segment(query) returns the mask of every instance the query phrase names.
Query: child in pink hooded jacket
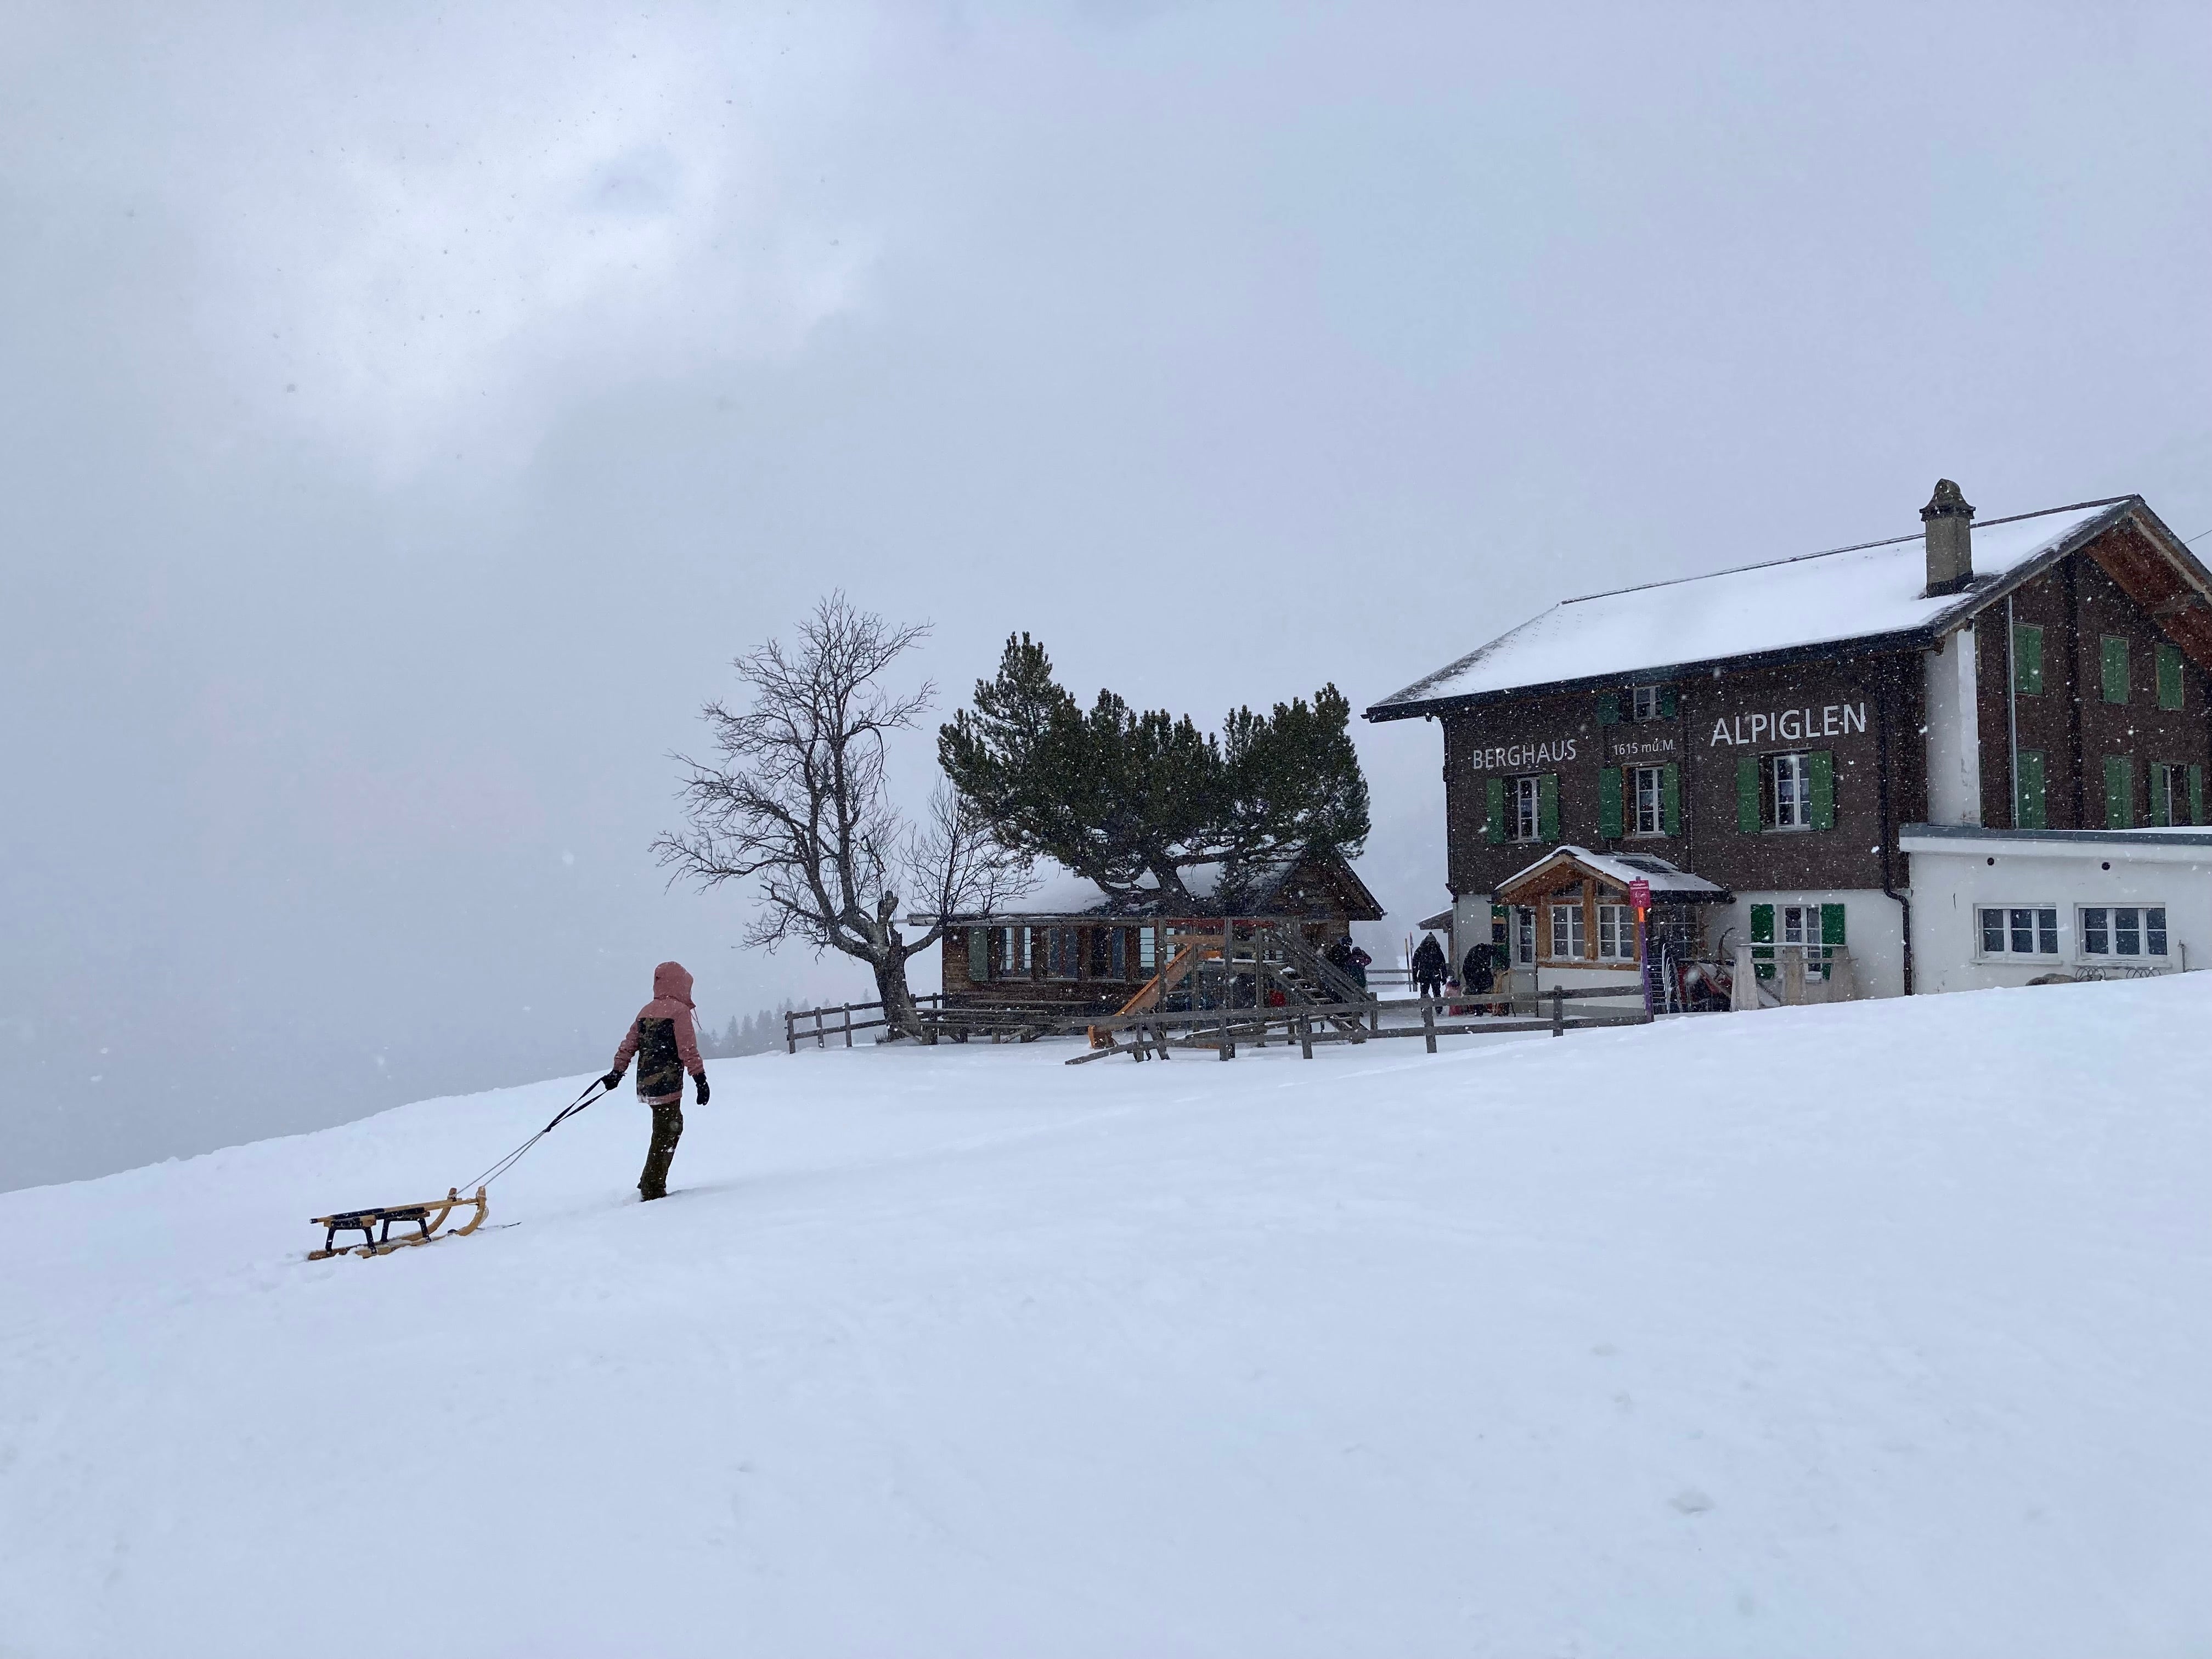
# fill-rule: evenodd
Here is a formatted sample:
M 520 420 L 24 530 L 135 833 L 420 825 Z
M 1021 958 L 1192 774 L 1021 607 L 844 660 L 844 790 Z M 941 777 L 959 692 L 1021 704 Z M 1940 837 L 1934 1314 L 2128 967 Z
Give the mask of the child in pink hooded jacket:
M 653 1112 L 653 1129 L 648 1155 L 639 1184 L 641 1199 L 648 1201 L 665 1196 L 667 1173 L 683 1128 L 681 1108 L 683 1077 L 687 1071 L 694 1080 L 696 1103 L 705 1105 L 710 1091 L 695 1035 L 692 975 L 677 962 L 659 963 L 654 971 L 653 996 L 632 1022 L 602 1083 L 609 1092 L 619 1085 L 633 1055 L 640 1060 L 636 1094 Z

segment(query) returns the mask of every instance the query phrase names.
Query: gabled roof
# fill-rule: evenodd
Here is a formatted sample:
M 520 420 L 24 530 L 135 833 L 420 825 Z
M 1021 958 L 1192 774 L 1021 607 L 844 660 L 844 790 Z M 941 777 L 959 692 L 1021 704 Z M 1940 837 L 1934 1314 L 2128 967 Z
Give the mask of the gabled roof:
M 1555 848 L 1496 885 L 1495 891 L 1504 902 L 1504 896 L 1562 866 L 1572 866 L 1625 892 L 1632 880 L 1642 879 L 1649 883 L 1656 903 L 1716 903 L 1730 902 L 1733 895 L 1726 889 L 1655 855 L 1632 853 L 1603 854 L 1568 843 Z
M 1252 917 L 1319 914 L 1300 901 L 1297 890 L 1316 881 L 1334 888 L 1349 920 L 1377 921 L 1386 913 L 1341 854 L 1329 848 L 1308 847 L 1231 865 L 1218 860 L 1187 866 L 1182 872 L 1183 884 L 1202 915 Z M 1096 883 L 1049 860 L 1037 860 L 1032 867 L 1037 884 L 988 913 L 958 914 L 945 919 L 951 922 L 1071 921 L 1105 918 L 1188 917 L 1192 907 L 1146 889 L 1132 895 L 1110 894 Z M 933 926 L 939 918 L 918 912 L 907 919 L 909 926 Z
M 1609 684 L 1659 682 L 1718 665 L 1752 666 L 1838 653 L 1925 647 L 2123 520 L 2135 520 L 2201 599 L 2212 603 L 2212 578 L 2138 497 L 2130 495 L 1978 523 L 1972 531 L 1973 585 L 1958 594 L 1925 598 L 1924 539 L 1918 534 L 1565 601 L 1365 710 L 1370 721 L 1407 718 L 1515 696 Z

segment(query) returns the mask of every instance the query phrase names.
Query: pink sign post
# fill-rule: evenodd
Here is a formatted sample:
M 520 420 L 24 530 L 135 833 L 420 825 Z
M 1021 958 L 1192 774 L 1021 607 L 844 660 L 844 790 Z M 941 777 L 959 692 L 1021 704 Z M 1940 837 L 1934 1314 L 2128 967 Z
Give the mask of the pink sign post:
M 1638 878 L 1632 880 L 1627 889 L 1630 902 L 1636 913 L 1638 953 L 1639 978 L 1646 1015 L 1653 1012 L 1651 989 L 1645 953 L 1646 917 L 1650 906 L 1650 886 L 1648 880 Z

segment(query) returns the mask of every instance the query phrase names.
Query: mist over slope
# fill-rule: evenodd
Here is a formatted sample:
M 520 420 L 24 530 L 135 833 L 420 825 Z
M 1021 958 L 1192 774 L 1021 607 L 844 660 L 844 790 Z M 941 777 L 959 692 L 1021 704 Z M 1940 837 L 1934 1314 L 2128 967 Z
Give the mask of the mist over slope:
M 618 1097 L 565 1125 L 497 1186 L 486 1231 L 377 1261 L 302 1261 L 311 1212 L 442 1192 L 538 1127 L 585 1079 L 422 1103 L 343 1127 L 0 1200 L 0 1653 L 1074 1653 L 2166 1654 L 2212 1644 L 2212 1220 L 2203 1033 L 2212 1027 L 2212 975 L 2170 979 L 1780 1011 L 1568 1036 L 1472 1041 L 1431 1059 L 1412 1043 L 1063 1068 L 1066 1046 L 867 1048 L 714 1062 L 712 1104 L 690 1108 L 669 1202 L 635 1204 L 645 1115 Z

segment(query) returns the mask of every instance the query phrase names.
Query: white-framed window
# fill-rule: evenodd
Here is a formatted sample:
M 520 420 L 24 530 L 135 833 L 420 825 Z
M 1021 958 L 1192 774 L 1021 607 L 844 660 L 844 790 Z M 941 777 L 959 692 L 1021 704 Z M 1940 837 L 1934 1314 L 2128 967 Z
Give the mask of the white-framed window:
M 1631 718 L 1638 722 L 1662 719 L 1661 688 L 1655 686 L 1638 686 L 1632 689 L 1631 694 Z
M 1769 778 L 1773 805 L 1773 826 L 1778 829 L 1808 829 L 1812 827 L 1809 755 L 1802 752 L 1773 755 L 1768 757 Z
M 1533 842 L 1538 839 L 1540 822 L 1540 778 L 1535 775 L 1511 777 L 1507 781 L 1509 838 L 1514 841 Z
M 1598 958 L 1603 961 L 1633 961 L 1637 958 L 1634 913 L 1632 907 L 1623 904 L 1605 903 L 1598 905 Z
M 1585 935 L 1583 905 L 1577 900 L 1572 902 L 1555 903 L 1550 907 L 1550 956 L 1553 960 L 1580 959 L 1584 956 Z
M 2055 960 L 2060 952 L 2056 906 L 2008 905 L 1978 907 L 1977 915 L 1980 953 L 1984 959 L 2009 960 Z
M 1156 929 L 1149 927 L 1139 930 L 1139 962 L 1140 969 L 1147 977 L 1158 970 L 1158 964 L 1157 952 L 1158 936 Z
M 1778 907 L 1778 921 L 1781 944 L 1786 946 L 1817 946 L 1820 942 L 1820 906 L 1814 905 L 1784 905 Z
M 1516 966 L 1528 966 L 1534 963 L 1536 956 L 1535 945 L 1536 928 L 1534 907 L 1522 906 L 1513 908 L 1514 928 L 1513 960 Z
M 2141 958 L 2165 958 L 2168 953 L 2166 908 L 2162 906 L 2118 906 L 2111 907 L 2081 907 L 2077 913 L 2079 948 L 2083 957 Z
M 1031 930 L 1025 927 L 1011 927 L 1000 929 L 999 963 L 1000 977 L 1029 977 L 1031 969 L 1030 950 Z
M 1632 769 L 1633 805 L 1632 833 L 1639 836 L 1658 836 L 1665 833 L 1663 767 L 1642 767 Z

